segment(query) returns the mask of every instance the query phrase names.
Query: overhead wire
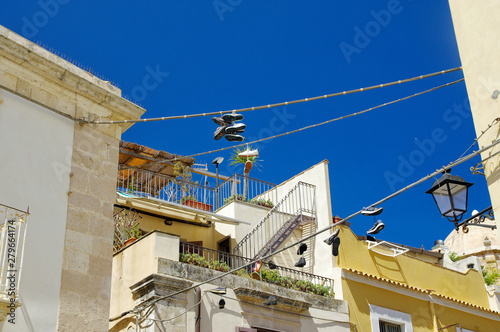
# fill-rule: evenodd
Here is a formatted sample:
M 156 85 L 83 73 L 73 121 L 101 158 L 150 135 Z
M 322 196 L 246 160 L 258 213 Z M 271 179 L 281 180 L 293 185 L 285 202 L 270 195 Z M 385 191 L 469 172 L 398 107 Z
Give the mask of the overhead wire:
M 243 108 L 223 111 L 208 112 L 195 114 L 186 115 L 168 116 L 144 119 L 124 120 L 109 121 L 89 120 L 80 120 L 86 123 L 93 124 L 122 124 L 148 122 L 180 119 L 184 119 L 198 117 L 227 114 L 225 113 L 254 111 L 259 110 L 307 102 L 334 97 L 344 95 L 376 89 L 395 85 L 414 81 L 436 76 L 460 70 L 463 68 L 461 67 L 454 68 L 401 80 L 350 90 L 328 94 L 289 101 L 252 107 Z
M 489 145 L 464 157 L 461 157 L 445 166 L 426 176 L 401 189 L 368 206 L 377 206 L 388 200 L 393 198 L 425 181 L 426 181 L 454 167 L 467 161 L 485 151 L 486 151 L 500 143 L 500 139 L 495 141 L 494 141 Z M 159 301 L 166 299 L 185 292 L 218 279 L 242 269 L 252 266 L 257 262 L 252 262 L 226 272 L 224 272 L 217 276 L 195 284 L 182 290 L 176 291 L 164 296 L 156 298 L 153 300 L 147 300 L 137 305 L 133 310 L 123 313 L 122 316 L 132 311 L 136 312 L 140 312 L 149 308 Z M 267 255 L 259 258 L 259 261 L 264 261 L 279 253 L 287 250 L 301 243 L 319 235 L 337 226 L 342 224 L 360 214 L 361 214 L 362 210 L 360 210 L 334 224 L 327 226 L 320 230 L 310 235 L 306 236 L 300 240 Z
M 464 78 L 451 82 L 426 90 L 401 98 L 388 102 L 357 112 L 325 121 L 323 122 L 307 126 L 291 131 L 260 139 L 252 141 L 234 145 L 227 147 L 209 151 L 194 154 L 186 156 L 183 156 L 183 158 L 188 157 L 195 157 L 203 155 L 209 154 L 247 145 L 249 144 L 253 144 L 272 139 L 292 134 L 308 129 L 320 126 L 355 116 L 363 114 L 376 109 L 412 98 L 449 86 L 453 85 L 460 82 L 464 81 Z M 179 158 L 173 158 L 171 159 L 165 159 L 152 162 L 137 166 L 142 167 L 163 163 L 172 162 L 179 160 Z
M 500 118 L 496 118 L 488 125 L 487 129 L 486 129 L 483 131 L 481 133 L 478 137 L 474 139 L 474 141 L 461 156 L 461 157 L 467 153 L 478 141 L 490 128 L 499 122 L 500 122 Z

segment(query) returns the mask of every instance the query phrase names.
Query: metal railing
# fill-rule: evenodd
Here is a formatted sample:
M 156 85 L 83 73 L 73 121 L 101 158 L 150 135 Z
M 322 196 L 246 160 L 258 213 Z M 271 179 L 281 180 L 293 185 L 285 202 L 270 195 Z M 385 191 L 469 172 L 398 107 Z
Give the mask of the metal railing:
M 221 267 L 219 270 L 227 272 L 241 266 L 254 262 L 253 260 L 221 251 L 207 248 L 198 245 L 182 242 L 180 243 L 180 255 L 193 254 L 199 255 L 196 260 L 192 260 L 188 263 L 217 270 L 221 265 L 217 263 L 225 263 L 226 267 Z M 292 269 L 280 266 L 273 267 L 273 270 L 281 277 L 296 281 L 308 281 L 315 285 L 320 285 L 325 287 L 329 287 L 330 291 L 333 292 L 333 280 L 329 278 L 324 277 Z M 260 280 L 272 283 L 278 283 L 262 277 L 262 270 L 271 270 L 268 263 L 264 263 L 259 272 Z M 245 272 L 252 272 L 252 268 L 248 268 Z M 182 263 L 182 255 L 180 260 Z M 184 258 L 187 260 L 185 255 Z
M 241 201 L 250 202 L 259 205 L 271 207 L 275 204 L 277 198 L 276 185 L 271 183 L 237 174 L 235 174 L 215 188 L 201 185 L 195 182 L 189 182 L 151 171 L 128 167 L 119 170 L 117 182 L 117 191 L 138 196 L 149 197 L 153 197 L 170 202 L 186 205 L 198 209 L 212 212 L 233 201 Z
M 238 174 L 235 174 L 215 188 L 213 189 L 217 199 L 215 201 L 217 209 L 231 202 L 236 201 L 250 202 L 255 204 L 271 208 L 277 203 L 277 192 L 275 184 L 257 179 Z
M 152 197 L 170 202 L 181 204 L 207 211 L 212 211 L 214 202 L 214 188 L 207 187 L 193 182 L 189 182 L 173 178 L 166 175 L 150 171 L 132 168 L 119 169 L 117 185 L 117 191 L 138 196 L 148 197 Z
M 274 235 L 281 231 L 283 227 L 286 227 L 289 222 L 295 218 L 300 217 L 301 221 L 307 218 L 315 219 L 316 214 L 315 199 L 315 186 L 304 182 L 298 182 L 264 217 L 233 249 L 233 253 L 238 256 L 249 257 L 255 258 L 265 246 L 271 246 L 270 241 Z
M 25 238 L 29 212 L 22 211 L 5 205 L 0 204 L 0 244 L 1 242 L 0 253 L 1 266 L 0 275 L 0 295 L 5 299 L 17 298 L 20 284 L 24 252 Z

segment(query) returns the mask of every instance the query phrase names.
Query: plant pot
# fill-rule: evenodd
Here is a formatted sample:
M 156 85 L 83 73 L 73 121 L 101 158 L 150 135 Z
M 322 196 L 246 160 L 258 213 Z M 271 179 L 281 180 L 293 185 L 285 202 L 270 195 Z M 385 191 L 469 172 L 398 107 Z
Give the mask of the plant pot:
M 212 205 L 188 199 L 182 203 L 183 205 L 206 211 L 211 211 L 212 209 Z
M 129 238 L 129 239 L 125 241 L 124 246 L 124 247 L 127 246 L 132 243 L 136 241 L 138 239 L 134 237 L 133 237 Z

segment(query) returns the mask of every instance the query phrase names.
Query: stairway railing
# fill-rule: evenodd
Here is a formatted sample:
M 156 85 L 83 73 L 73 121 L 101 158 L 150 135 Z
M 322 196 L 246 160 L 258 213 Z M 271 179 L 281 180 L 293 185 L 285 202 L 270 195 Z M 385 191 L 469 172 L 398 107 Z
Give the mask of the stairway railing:
M 275 251 L 280 245 L 286 241 L 296 227 L 306 221 L 311 222 L 315 222 L 316 217 L 315 186 L 304 182 L 298 182 L 264 217 L 233 249 L 233 254 L 254 259 L 265 256 L 271 252 Z

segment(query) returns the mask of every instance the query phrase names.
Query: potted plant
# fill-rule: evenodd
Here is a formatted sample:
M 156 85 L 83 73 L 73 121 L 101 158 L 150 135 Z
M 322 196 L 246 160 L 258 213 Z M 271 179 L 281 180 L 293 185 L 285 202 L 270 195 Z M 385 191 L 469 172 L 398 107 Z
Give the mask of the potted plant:
M 259 155 L 257 149 L 253 149 L 252 146 L 247 145 L 246 148 L 235 148 L 230 158 L 232 161 L 230 165 L 244 164 L 244 181 L 243 196 L 247 198 L 248 179 L 249 173 L 252 168 L 254 164 L 258 166 L 257 159 Z
M 143 231 L 139 229 L 139 225 L 138 220 L 142 217 L 137 213 L 139 212 L 123 209 L 114 214 L 114 236 L 113 247 L 115 252 L 125 246 L 126 246 L 135 241 L 143 235 Z

